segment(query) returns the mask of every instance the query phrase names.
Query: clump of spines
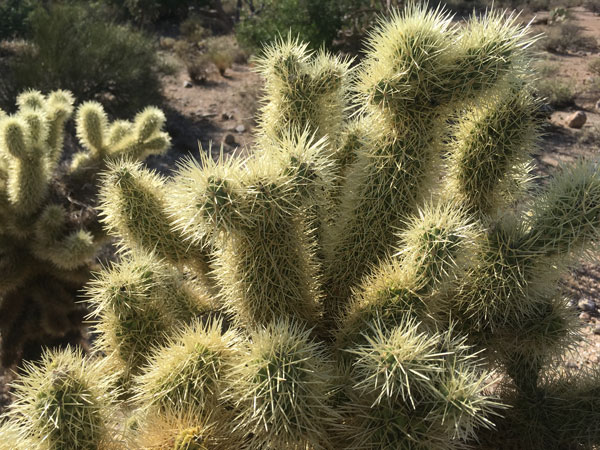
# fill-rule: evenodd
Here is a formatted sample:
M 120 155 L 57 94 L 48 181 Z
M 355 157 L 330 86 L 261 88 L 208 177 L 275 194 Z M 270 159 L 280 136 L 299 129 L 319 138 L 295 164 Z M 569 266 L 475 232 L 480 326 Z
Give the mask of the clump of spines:
M 90 182 L 97 172 L 88 172 L 82 180 L 68 170 L 66 161 L 62 162 L 65 125 L 73 111 L 74 99 L 68 91 L 55 91 L 45 95 L 32 89 L 17 96 L 17 112 L 12 115 L 1 114 L 0 121 L 0 269 L 4 279 L 0 283 L 0 327 L 2 331 L 2 363 L 7 366 L 19 361 L 25 352 L 31 359 L 39 356 L 41 342 L 51 343 L 62 340 L 75 344 L 81 342 L 82 320 L 85 313 L 83 305 L 75 303 L 78 291 L 89 278 L 94 259 L 106 237 L 97 220 L 93 208 L 95 189 Z M 150 108 L 139 116 L 131 130 L 122 135 L 122 139 L 127 145 L 103 142 L 103 151 L 94 156 L 98 169 L 110 155 L 125 153 L 132 157 L 144 157 L 148 151 L 137 152 L 138 147 L 160 153 L 168 146 L 169 138 L 161 129 L 164 124 L 164 116 L 160 111 Z M 86 103 L 79 107 L 77 130 L 84 146 L 99 145 L 93 130 L 102 129 L 107 118 L 98 103 Z
M 514 17 L 491 12 L 460 27 L 441 9 L 431 12 L 424 6 L 410 6 L 372 33 L 369 52 L 353 80 L 357 115 L 351 122 L 333 124 L 324 120 L 315 130 L 319 86 L 314 87 L 315 98 L 300 106 L 297 124 L 292 124 L 283 101 L 264 107 L 257 157 L 242 160 L 208 159 L 182 165 L 173 181 L 156 183 L 161 201 L 142 195 L 147 207 L 136 210 L 151 223 L 159 213 L 164 233 L 143 232 L 159 240 L 170 233 L 183 245 L 207 248 L 223 330 L 234 328 L 241 344 L 235 363 L 227 369 L 215 414 L 179 415 L 141 395 L 162 365 L 181 353 L 178 330 L 181 322 L 160 310 L 167 323 L 162 341 L 175 351 L 157 350 L 137 370 L 139 409 L 130 422 L 138 441 L 170 447 L 220 448 L 223 429 L 243 448 L 440 449 L 461 449 L 479 440 L 506 448 L 563 444 L 589 446 L 600 441 L 596 427 L 587 427 L 575 404 L 594 417 L 597 378 L 593 373 L 571 383 L 556 368 L 574 342 L 573 319 L 556 288 L 559 277 L 581 251 L 590 249 L 598 235 L 597 168 L 580 162 L 529 199 L 519 190 L 530 144 L 535 141 L 534 101 L 523 85 L 529 79 L 522 55 L 531 41 Z M 270 96 L 288 88 L 277 75 L 302 87 L 310 85 L 311 56 L 290 39 L 272 47 L 260 70 L 271 73 Z M 174 394 L 174 404 L 187 404 L 171 376 L 168 383 L 153 392 Z M 192 257 L 183 264 L 164 257 L 189 282 Z M 134 174 L 129 162 L 115 163 L 105 181 L 118 179 L 120 167 Z M 120 203 L 111 215 L 124 217 L 139 205 Z M 334 135 L 314 146 L 308 137 L 326 130 Z M 153 309 L 155 295 L 148 290 L 145 307 Z M 112 131 L 116 137 L 128 127 L 122 122 Z M 123 240 L 124 252 L 130 247 L 147 247 Z M 500 401 L 510 406 L 499 419 Z M 436 204 L 429 200 L 438 193 L 445 193 Z M 554 429 L 540 425 L 546 416 Z M 110 210 L 109 193 L 102 208 Z M 121 367 L 138 362 L 123 359 Z M 276 124 L 270 137 L 265 129 Z M 164 293 L 173 306 L 178 302 Z M 515 212 L 505 210 L 515 202 Z
M 169 338 L 166 344 L 156 349 L 149 359 L 149 363 L 135 379 L 135 402 L 150 410 L 179 414 L 188 413 L 199 417 L 210 411 L 215 418 L 221 404 L 223 391 L 226 386 L 224 379 L 233 365 L 237 362 L 237 345 L 239 338 L 233 330 L 222 333 L 222 321 L 214 320 L 203 324 L 196 322 L 184 328 Z M 226 412 L 222 409 L 221 414 Z
M 39 364 L 26 364 L 24 374 L 13 384 L 15 399 L 7 414 L 9 419 L 19 426 L 18 432 L 21 439 L 30 441 L 34 448 L 62 449 L 67 448 L 90 449 L 109 448 L 111 442 L 116 439 L 116 407 L 115 400 L 119 393 L 113 386 L 118 373 L 106 373 L 106 361 L 84 358 L 81 352 L 68 349 L 62 351 L 45 353 Z
M 339 417 L 330 401 L 334 387 L 330 361 L 323 346 L 311 337 L 310 331 L 293 321 L 280 320 L 252 332 L 238 363 L 233 368 L 230 374 L 229 397 L 238 412 L 235 420 L 237 429 L 249 434 L 250 448 L 327 448 L 331 446 L 327 430 Z
M 489 416 L 494 414 L 499 405 L 497 401 L 483 393 L 489 385 L 489 374 L 480 367 L 481 362 L 465 343 L 465 338 L 452 336 L 452 330 L 442 333 L 430 333 L 413 318 L 409 318 L 390 328 L 379 320 L 374 323 L 365 338 L 365 343 L 350 350 L 354 359 L 350 371 L 349 381 L 347 386 L 349 402 L 345 407 L 348 424 L 344 432 L 349 440 L 348 448 L 358 449 L 427 448 L 452 449 L 475 437 L 477 428 L 493 426 Z
M 139 373 L 149 361 L 153 347 L 166 343 L 169 335 L 176 331 L 178 324 L 189 323 L 196 318 L 209 315 L 213 308 L 212 301 L 206 293 L 191 286 L 180 273 L 149 255 L 138 254 L 126 256 L 124 260 L 108 269 L 90 283 L 88 290 L 90 303 L 92 307 L 91 317 L 96 319 L 95 329 L 100 335 L 97 347 L 115 360 L 114 365 L 121 368 L 126 380 L 130 375 Z
M 216 243 L 214 276 L 220 288 L 220 296 L 227 310 L 234 314 L 240 324 L 246 326 L 264 325 L 280 318 L 291 318 L 313 324 L 319 318 L 316 262 L 310 238 L 310 223 L 302 212 L 320 202 L 320 190 L 327 185 L 330 163 L 321 156 L 322 141 L 312 142 L 309 135 L 303 134 L 294 139 L 288 137 L 273 144 L 264 155 L 246 160 L 221 164 L 205 159 L 202 166 L 192 162 L 182 167 L 175 181 L 172 212 L 180 216 L 178 225 L 193 243 L 202 239 Z

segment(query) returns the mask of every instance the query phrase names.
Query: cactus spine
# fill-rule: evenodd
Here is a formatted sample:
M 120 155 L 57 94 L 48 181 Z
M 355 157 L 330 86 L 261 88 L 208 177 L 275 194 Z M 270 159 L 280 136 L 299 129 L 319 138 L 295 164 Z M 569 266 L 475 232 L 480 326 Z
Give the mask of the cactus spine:
M 35 358 L 40 345 L 63 339 L 74 343 L 79 339 L 81 324 L 85 312 L 83 306 L 75 303 L 78 291 L 89 278 L 93 259 L 106 237 L 98 223 L 89 198 L 80 200 L 77 196 L 83 185 L 81 174 L 82 153 L 76 155 L 70 166 L 62 158 L 65 124 L 72 113 L 74 100 L 68 91 L 55 91 L 46 96 L 37 91 L 26 91 L 17 98 L 18 111 L 13 115 L 0 114 L 0 270 L 2 274 L 0 285 L 0 330 L 2 334 L 2 362 L 7 367 L 19 361 L 24 352 Z M 115 156 L 138 158 L 165 150 L 170 139 L 161 129 L 165 121 L 161 111 L 151 108 L 143 112 L 111 142 L 103 136 L 116 125 L 110 124 L 100 104 L 84 103 L 78 108 L 76 129 L 82 145 L 90 150 L 84 155 L 88 162 L 94 161 L 96 171 Z M 88 172 L 83 182 L 93 181 L 96 172 Z
M 98 345 L 119 373 L 128 398 L 128 441 L 144 448 L 189 448 L 406 450 L 499 449 L 595 448 L 600 444 L 598 372 L 586 372 L 572 378 L 558 366 L 578 337 L 574 321 L 560 292 L 558 278 L 585 252 L 593 252 L 600 228 L 600 188 L 597 164 L 582 161 L 570 166 L 536 191 L 527 188 L 529 153 L 535 149 L 537 100 L 530 94 L 526 50 L 533 40 L 512 16 L 491 12 L 459 26 L 441 9 L 411 6 L 379 25 L 369 38 L 367 57 L 351 72 L 347 62 L 322 53 L 311 55 L 301 43 L 285 38 L 267 50 L 257 66 L 267 79 L 267 102 L 262 110 L 256 150 L 244 160 L 206 158 L 181 164 L 173 180 L 164 180 L 130 161 L 113 161 L 103 179 L 101 211 L 111 232 L 122 239 L 123 261 L 103 271 L 88 289 L 101 336 Z M 90 146 L 100 150 L 106 139 L 89 136 Z M 90 120 L 105 129 L 101 114 Z M 358 112 L 348 118 L 346 105 Z M 128 127 L 118 124 L 115 136 Z

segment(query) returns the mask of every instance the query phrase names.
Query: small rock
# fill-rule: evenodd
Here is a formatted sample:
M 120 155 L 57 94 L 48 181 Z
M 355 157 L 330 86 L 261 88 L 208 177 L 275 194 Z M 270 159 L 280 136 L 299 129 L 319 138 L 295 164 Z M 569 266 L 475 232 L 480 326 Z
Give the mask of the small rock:
M 579 316 L 579 319 L 585 321 L 589 321 L 591 318 L 590 314 L 586 312 L 581 312 Z
M 223 113 L 221 117 L 222 117 L 222 120 L 229 120 L 233 119 L 234 116 L 231 114 L 227 113 Z
M 578 368 L 577 364 L 574 362 L 570 361 L 566 363 L 566 367 L 569 368 L 574 369 Z
M 232 146 L 236 145 L 236 143 L 234 135 L 230 134 L 227 134 L 225 137 L 224 142 L 228 145 Z
M 243 133 L 246 129 L 244 125 L 242 124 L 240 124 L 235 127 L 235 131 L 239 133 Z
M 600 112 L 600 100 L 598 100 L 595 105 L 595 107 L 596 111 Z
M 600 335 L 600 323 L 596 323 L 595 327 L 594 328 L 594 334 L 599 335 Z
M 568 117 L 567 122 L 569 127 L 579 129 L 583 127 L 587 120 L 587 118 L 586 114 L 582 111 L 577 111 Z
M 193 86 L 193 85 L 190 81 L 186 80 L 185 82 L 184 80 L 183 87 L 186 88 L 192 88 Z
M 582 310 L 583 311 L 592 312 L 596 309 L 596 305 L 594 301 L 590 299 L 581 299 L 578 303 L 578 308 Z

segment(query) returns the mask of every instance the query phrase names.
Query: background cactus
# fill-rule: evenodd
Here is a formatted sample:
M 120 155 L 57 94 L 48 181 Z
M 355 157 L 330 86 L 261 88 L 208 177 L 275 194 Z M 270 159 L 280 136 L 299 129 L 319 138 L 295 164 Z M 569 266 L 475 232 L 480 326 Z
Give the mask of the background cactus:
M 413 5 L 380 25 L 369 38 L 367 56 L 352 73 L 345 62 L 323 53 L 313 55 L 302 45 L 288 38 L 269 48 L 259 65 L 268 82 L 257 148 L 247 159 L 187 161 L 169 181 L 128 160 L 113 162 L 103 180 L 101 213 L 111 232 L 122 238 L 123 261 L 104 270 L 87 290 L 98 319 L 99 345 L 108 366 L 118 371 L 127 402 L 121 409 L 129 418 L 124 446 L 148 448 L 341 449 L 457 449 L 466 447 L 531 449 L 594 448 L 600 444 L 598 374 L 590 371 L 571 378 L 559 365 L 577 338 L 576 326 L 559 289 L 558 278 L 585 253 L 593 252 L 600 228 L 600 194 L 597 164 L 580 160 L 535 190 L 528 183 L 528 162 L 535 148 L 537 100 L 530 94 L 526 49 L 533 41 L 514 17 L 492 12 L 458 26 L 443 10 Z M 19 407 L 7 414 L 18 427 Z M 100 139 L 92 138 L 89 145 L 100 149 Z M 348 118 L 347 103 L 357 112 Z
M 139 114 L 132 123 L 121 121 L 110 124 L 101 105 L 93 102 L 84 103 L 77 110 L 77 134 L 85 150 L 76 154 L 70 163 L 63 160 L 64 127 L 72 112 L 74 100 L 68 91 L 56 91 L 45 96 L 37 91 L 27 91 L 17 98 L 18 111 L 14 115 L 0 114 L 0 269 L 2 273 L 0 284 L 0 333 L 2 337 L 2 364 L 7 367 L 19 360 L 22 354 L 34 358 L 40 351 L 40 345 L 62 340 L 75 343 L 80 339 L 81 323 L 86 311 L 82 305 L 75 302 L 78 291 L 89 278 L 93 259 L 106 236 L 93 209 L 93 187 L 96 174 L 111 158 L 127 155 L 136 159 L 165 150 L 169 143 L 169 137 L 161 131 L 164 121 L 163 112 L 151 107 Z

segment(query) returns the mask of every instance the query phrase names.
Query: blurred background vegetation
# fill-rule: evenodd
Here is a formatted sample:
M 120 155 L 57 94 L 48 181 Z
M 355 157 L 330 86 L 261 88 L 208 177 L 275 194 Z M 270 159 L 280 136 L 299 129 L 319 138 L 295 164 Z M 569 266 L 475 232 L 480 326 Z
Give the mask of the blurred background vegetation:
M 310 43 L 311 48 L 326 48 L 360 57 L 361 43 L 367 31 L 378 18 L 403 5 L 403 0 L 41 0 L 0 0 L 0 107 L 10 110 L 15 95 L 26 88 L 37 88 L 45 92 L 59 88 L 71 90 L 79 100 L 100 100 L 112 116 L 126 117 L 149 104 L 160 105 L 162 96 L 160 79 L 162 75 L 174 74 L 177 65 L 185 67 L 190 81 L 196 84 L 205 83 L 207 69 L 214 66 L 222 76 L 235 63 L 245 63 L 250 55 L 257 53 L 262 45 L 288 33 Z M 490 7 L 511 8 L 533 12 L 541 10 L 551 11 L 547 36 L 542 43 L 543 50 L 556 53 L 594 47 L 569 20 L 567 8 L 577 4 L 600 13 L 600 0 L 448 0 L 444 5 L 459 17 Z M 540 85 L 540 92 L 556 106 L 570 105 L 575 94 L 568 86 L 552 80 L 544 80 Z M 429 3 L 434 7 L 438 3 L 434 0 Z

